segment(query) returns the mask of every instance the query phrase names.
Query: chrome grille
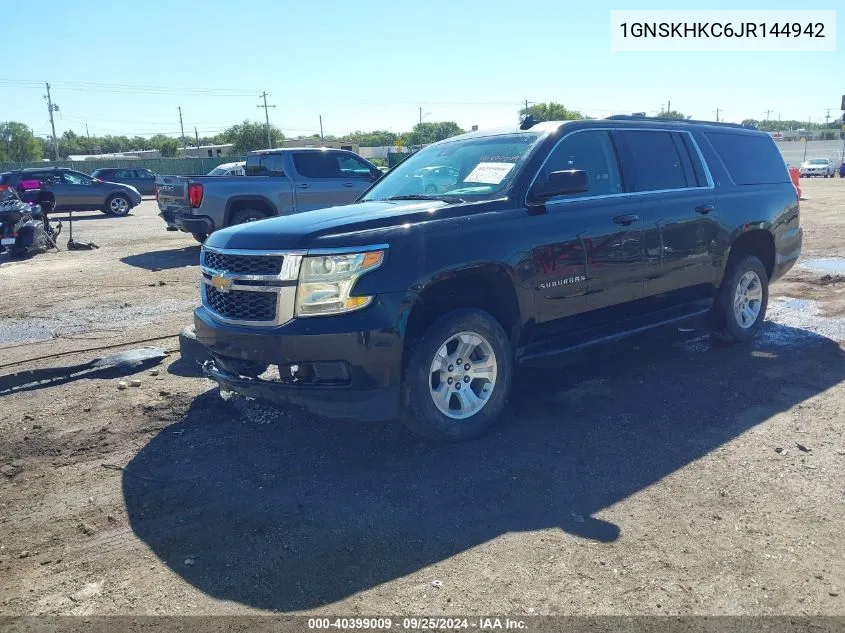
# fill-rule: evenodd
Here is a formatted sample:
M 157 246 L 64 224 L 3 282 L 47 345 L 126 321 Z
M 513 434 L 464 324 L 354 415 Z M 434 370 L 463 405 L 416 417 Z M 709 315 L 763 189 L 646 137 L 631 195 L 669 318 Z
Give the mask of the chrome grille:
M 278 292 L 264 292 L 231 290 L 223 293 L 210 285 L 205 284 L 205 296 L 208 307 L 218 314 L 228 319 L 249 322 L 275 322 L 277 314 Z
M 272 255 L 253 255 L 230 254 L 208 250 L 203 250 L 203 265 L 208 268 L 219 271 L 225 271 L 233 274 L 250 275 L 279 275 L 282 269 L 283 257 Z
M 296 293 L 296 283 L 304 251 L 267 251 L 229 250 L 204 247 L 201 254 L 202 290 L 203 304 L 217 319 L 235 324 L 269 327 L 284 324 L 293 318 Z

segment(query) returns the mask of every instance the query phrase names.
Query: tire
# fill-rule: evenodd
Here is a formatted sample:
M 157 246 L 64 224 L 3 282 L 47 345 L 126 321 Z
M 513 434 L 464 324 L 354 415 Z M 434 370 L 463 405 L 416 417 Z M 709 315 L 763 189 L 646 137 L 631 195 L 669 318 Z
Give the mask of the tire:
M 198 243 L 203 244 L 207 238 L 209 234 L 201 233 L 191 233 L 192 236 Z
M 428 438 L 444 442 L 462 441 L 479 435 L 486 431 L 495 423 L 507 401 L 511 385 L 513 370 L 513 357 L 509 339 L 500 324 L 489 313 L 476 309 L 460 309 L 441 316 L 424 333 L 420 340 L 410 343 L 402 388 L 403 404 L 402 423 L 413 432 Z M 445 345 L 445 352 L 442 371 L 433 371 L 436 357 Z M 456 362 L 460 344 L 470 352 L 471 358 L 462 358 L 460 367 Z M 441 389 L 448 394 L 436 405 L 434 397 Z M 471 376 L 473 371 L 482 371 L 488 378 Z M 441 407 L 452 411 L 451 415 L 445 414 Z M 467 393 L 472 394 L 473 398 L 465 398 Z M 449 385 L 446 381 L 447 377 L 453 380 Z
M 723 280 L 716 302 L 713 307 L 712 322 L 715 336 L 726 343 L 742 343 L 751 340 L 759 331 L 764 321 L 767 308 L 769 279 L 765 268 L 758 257 L 751 255 L 745 255 L 737 259 L 729 268 Z M 746 311 L 734 306 L 736 301 L 740 307 L 744 303 L 747 307 Z M 745 291 L 740 290 L 741 283 Z
M 229 225 L 231 226 L 264 219 L 267 217 L 266 213 L 257 209 L 241 209 L 231 214 Z
M 131 205 L 128 199 L 123 194 L 114 194 L 107 199 L 106 204 L 105 213 L 117 217 L 126 217 L 131 209 Z
M 9 248 L 9 254 L 10 258 L 17 259 L 22 259 L 27 257 L 28 253 L 28 248 L 20 246 L 14 245 Z
M 426 194 L 437 194 L 438 190 L 437 186 L 433 184 L 430 184 L 426 186 L 425 191 Z

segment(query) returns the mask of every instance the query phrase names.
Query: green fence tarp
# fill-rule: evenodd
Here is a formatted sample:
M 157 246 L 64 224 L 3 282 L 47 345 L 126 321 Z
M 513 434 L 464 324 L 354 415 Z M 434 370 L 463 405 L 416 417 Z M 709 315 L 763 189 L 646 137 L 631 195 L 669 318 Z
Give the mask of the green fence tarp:
M 90 174 L 96 169 L 107 168 L 148 169 L 157 174 L 166 175 L 204 175 L 220 164 L 247 160 L 245 156 L 227 156 L 210 158 L 166 158 L 69 161 L 0 162 L 0 173 L 18 169 L 34 167 L 41 168 L 59 167 L 71 169 L 85 173 Z

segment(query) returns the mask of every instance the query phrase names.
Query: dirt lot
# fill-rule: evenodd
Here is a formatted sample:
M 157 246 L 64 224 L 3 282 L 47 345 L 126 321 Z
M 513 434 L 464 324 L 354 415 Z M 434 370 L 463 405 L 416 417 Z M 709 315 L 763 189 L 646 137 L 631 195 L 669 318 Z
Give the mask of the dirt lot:
M 415 439 L 397 425 L 360 425 L 327 421 L 234 398 L 226 399 L 173 353 L 154 376 L 148 369 L 135 375 L 141 386 L 118 390 L 118 378 L 107 374 L 3 396 L 0 405 L 0 614 L 230 614 L 271 611 L 352 614 L 845 614 L 844 502 L 845 460 L 845 274 L 802 267 L 773 289 L 769 321 L 757 342 L 746 348 L 713 347 L 703 331 L 665 330 L 592 351 L 563 364 L 521 371 L 502 426 L 481 440 L 444 448 Z M 100 243 L 100 250 L 39 255 L 25 262 L 0 261 L 0 373 L 81 363 L 114 351 L 79 351 L 175 334 L 188 321 L 197 297 L 197 247 L 187 235 L 166 232 L 151 201 L 120 220 L 92 214 L 75 223 L 75 238 Z M 845 257 L 845 180 L 804 182 L 805 258 Z M 171 337 L 155 343 L 173 351 L 178 341 Z M 21 365 L 31 357 L 75 352 Z

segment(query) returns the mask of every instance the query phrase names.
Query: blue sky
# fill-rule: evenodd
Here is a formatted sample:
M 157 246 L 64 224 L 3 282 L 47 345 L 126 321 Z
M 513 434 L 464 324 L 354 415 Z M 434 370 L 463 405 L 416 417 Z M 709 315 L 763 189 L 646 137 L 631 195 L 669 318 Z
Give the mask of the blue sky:
M 828 107 L 835 118 L 845 86 L 845 44 L 832 53 L 632 53 L 610 51 L 610 9 L 678 9 L 678 2 L 592 2 L 573 4 L 552 0 L 523 2 L 452 0 L 346 2 L 329 0 L 263 2 L 124 0 L 116 4 L 79 0 L 55 4 L 38 16 L 38 27 L 5 28 L 0 86 L 0 120 L 21 120 L 42 135 L 50 131 L 42 85 L 20 83 L 51 81 L 54 101 L 58 104 L 57 134 L 69 128 L 84 135 L 86 122 L 91 133 L 179 134 L 178 106 L 182 107 L 186 133 L 212 134 L 246 118 L 263 121 L 259 93 L 268 91 L 271 121 L 289 136 L 317 132 L 321 113 L 326 133 L 341 134 L 358 129 L 408 130 L 418 121 L 420 106 L 426 121 L 455 120 L 462 126 L 496 127 L 514 122 L 521 102 L 555 100 L 594 116 L 640 111 L 655 112 L 670 99 L 673 108 L 698 118 L 714 118 L 717 106 L 725 120 L 771 117 L 823 120 Z M 795 2 L 769 0 L 765 2 L 713 2 L 685 8 L 795 9 Z M 818 0 L 812 9 L 835 9 L 843 4 Z M 845 7 L 836 15 L 840 34 Z

